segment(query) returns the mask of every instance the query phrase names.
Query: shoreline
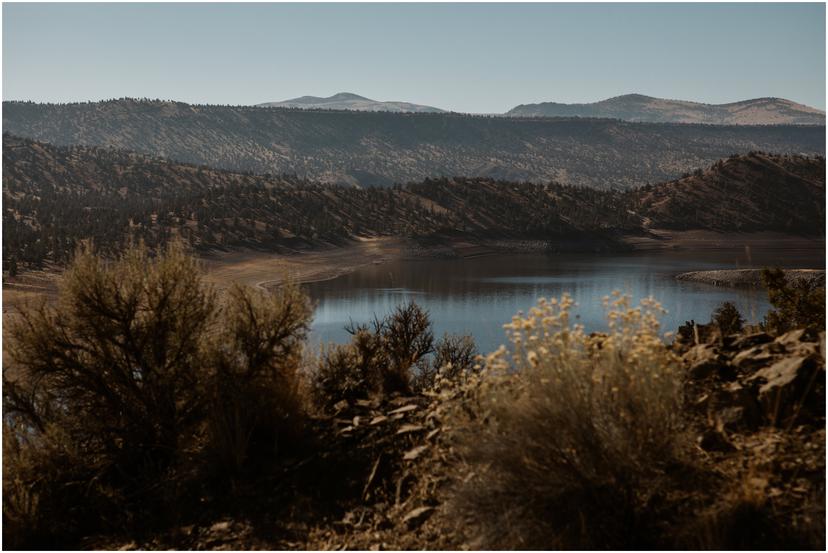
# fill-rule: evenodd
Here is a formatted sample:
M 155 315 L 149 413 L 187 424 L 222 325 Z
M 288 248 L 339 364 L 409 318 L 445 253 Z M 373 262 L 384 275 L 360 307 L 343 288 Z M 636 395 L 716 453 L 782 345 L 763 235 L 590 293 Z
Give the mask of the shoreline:
M 641 253 L 662 251 L 741 250 L 752 248 L 790 250 L 794 249 L 825 250 L 825 239 L 794 236 L 775 233 L 750 233 L 725 235 L 709 231 L 672 231 L 656 230 L 649 236 L 624 236 L 612 244 L 604 239 L 583 239 L 576 241 L 566 239 L 546 240 L 516 239 L 474 239 L 463 237 L 436 240 L 431 244 L 409 239 L 386 237 L 362 239 L 349 246 L 310 250 L 294 254 L 271 254 L 251 251 L 220 254 L 214 257 L 203 257 L 208 273 L 208 278 L 218 283 L 239 282 L 265 289 L 278 285 L 289 277 L 301 284 L 330 280 L 353 272 L 364 266 L 408 259 L 465 259 L 495 255 L 513 255 L 537 253 L 593 253 L 598 255 L 609 253 Z M 274 277 L 278 273 L 286 276 Z
M 353 272 L 365 266 L 399 260 L 436 258 L 463 259 L 494 255 L 512 255 L 536 253 L 591 253 L 595 254 L 673 251 L 776 249 L 783 251 L 802 249 L 825 251 L 825 239 L 794 236 L 776 233 L 723 234 L 710 231 L 678 231 L 653 230 L 647 235 L 631 235 L 621 236 L 612 241 L 604 237 L 578 237 L 547 240 L 459 237 L 447 237 L 431 240 L 415 240 L 396 237 L 361 238 L 346 246 L 313 249 L 290 254 L 271 253 L 253 250 L 239 250 L 201 255 L 199 259 L 205 271 L 205 280 L 219 289 L 238 283 L 266 290 L 291 279 L 300 284 L 330 280 Z M 43 298 L 50 301 L 56 298 L 60 270 L 28 271 L 11 280 L 3 279 L 3 312 L 15 311 L 18 305 Z
M 728 269 L 724 270 L 694 271 L 676 275 L 676 280 L 710 285 L 720 287 L 761 287 L 761 269 Z M 825 269 L 784 269 L 786 279 L 790 282 L 804 282 L 821 287 L 825 287 Z

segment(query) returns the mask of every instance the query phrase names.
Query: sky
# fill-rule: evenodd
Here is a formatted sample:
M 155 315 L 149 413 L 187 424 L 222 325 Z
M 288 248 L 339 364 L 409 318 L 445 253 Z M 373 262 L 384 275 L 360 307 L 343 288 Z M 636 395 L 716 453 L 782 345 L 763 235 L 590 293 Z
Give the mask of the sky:
M 461 112 L 501 113 L 519 104 L 544 101 L 589 102 L 632 92 L 658 97 L 720 103 L 765 96 L 783 97 L 825 110 L 825 4 L 176 4 L 2 4 L 2 99 L 62 102 L 131 97 L 171 99 L 192 103 L 253 104 L 307 95 L 328 96 L 344 90 L 379 100 L 409 101 Z

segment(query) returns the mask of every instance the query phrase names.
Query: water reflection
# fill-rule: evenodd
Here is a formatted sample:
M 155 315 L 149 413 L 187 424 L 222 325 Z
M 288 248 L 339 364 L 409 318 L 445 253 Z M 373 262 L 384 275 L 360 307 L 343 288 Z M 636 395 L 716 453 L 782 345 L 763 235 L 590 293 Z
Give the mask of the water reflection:
M 693 270 L 773 266 L 811 268 L 824 268 L 824 251 L 820 249 L 796 250 L 675 252 L 617 255 L 574 254 L 560 255 L 505 255 L 456 260 L 426 259 L 402 261 L 368 267 L 330 281 L 309 284 L 305 287 L 317 304 L 311 339 L 315 343 L 322 341 L 346 341 L 348 336 L 343 327 L 351 321 L 367 322 L 376 315 L 383 316 L 403 301 L 414 300 L 430 311 L 437 336 L 445 332 L 472 333 L 483 351 L 490 351 L 504 341 L 502 325 L 520 310 L 527 310 L 541 297 L 559 296 L 568 291 L 577 303 L 578 320 L 589 331 L 606 328 L 601 298 L 616 289 L 632 295 L 635 300 L 653 295 L 669 312 L 663 319 L 663 330 L 674 330 L 687 320 L 708 321 L 712 310 L 725 300 L 734 301 L 748 321 L 761 320 L 769 306 L 764 292 L 758 290 L 722 288 L 674 280 L 675 274 Z

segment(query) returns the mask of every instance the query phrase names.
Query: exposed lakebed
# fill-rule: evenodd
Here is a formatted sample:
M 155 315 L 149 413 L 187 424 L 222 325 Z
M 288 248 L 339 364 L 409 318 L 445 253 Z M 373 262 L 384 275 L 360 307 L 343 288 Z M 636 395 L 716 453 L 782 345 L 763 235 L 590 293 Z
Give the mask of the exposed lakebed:
M 552 297 L 567 292 L 575 298 L 577 319 L 590 332 L 607 328 L 601 298 L 615 290 L 630 294 L 635 302 L 647 296 L 654 296 L 669 312 L 662 317 L 662 330 L 672 331 L 689 319 L 707 323 L 712 310 L 724 301 L 733 301 L 749 321 L 760 321 L 769 308 L 765 290 L 715 287 L 711 285 L 677 280 L 676 275 L 689 271 L 774 266 L 785 268 L 825 269 L 825 251 L 817 248 L 753 250 L 663 251 L 622 254 L 512 254 L 460 259 L 408 259 L 366 266 L 334 279 L 306 284 L 305 288 L 317 304 L 310 342 L 345 342 L 350 338 L 344 328 L 350 321 L 365 322 L 386 314 L 403 301 L 414 300 L 429 311 L 438 337 L 444 332 L 473 334 L 482 352 L 490 351 L 505 341 L 502 325 L 520 310 L 527 311 L 541 297 Z

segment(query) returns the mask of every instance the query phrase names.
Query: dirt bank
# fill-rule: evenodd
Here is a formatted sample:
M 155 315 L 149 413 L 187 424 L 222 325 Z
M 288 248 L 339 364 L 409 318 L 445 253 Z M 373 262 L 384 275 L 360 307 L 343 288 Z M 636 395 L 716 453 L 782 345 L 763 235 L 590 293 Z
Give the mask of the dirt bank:
M 402 256 L 405 250 L 405 241 L 394 238 L 372 238 L 359 240 L 352 245 L 344 247 L 302 252 L 290 255 L 273 254 L 254 251 L 231 252 L 202 257 L 206 271 L 207 280 L 220 288 L 236 283 L 265 288 L 277 285 L 288 278 L 298 282 L 310 282 L 331 279 L 353 271 L 363 266 L 382 263 Z
M 724 270 L 698 271 L 683 273 L 676 276 L 678 280 L 708 284 L 717 286 L 740 287 L 762 287 L 761 276 L 762 269 L 730 269 Z M 794 282 L 805 281 L 820 286 L 825 287 L 825 271 L 821 269 L 791 269 L 785 271 L 787 279 Z
M 622 242 L 630 246 L 637 251 L 670 249 L 677 250 L 752 249 L 775 250 L 808 249 L 825 250 L 825 239 L 817 237 L 806 237 L 770 232 L 740 233 L 722 233 L 705 230 L 676 231 L 672 230 L 652 229 L 645 235 L 630 235 L 622 238 Z

